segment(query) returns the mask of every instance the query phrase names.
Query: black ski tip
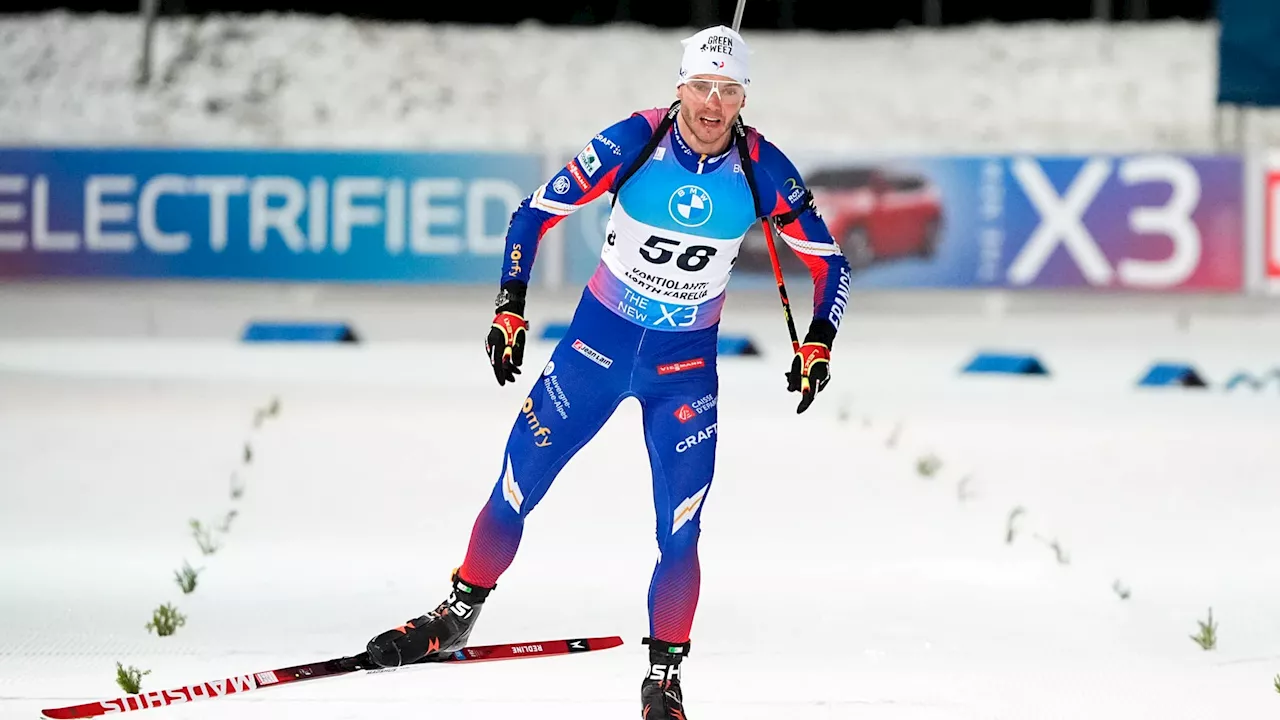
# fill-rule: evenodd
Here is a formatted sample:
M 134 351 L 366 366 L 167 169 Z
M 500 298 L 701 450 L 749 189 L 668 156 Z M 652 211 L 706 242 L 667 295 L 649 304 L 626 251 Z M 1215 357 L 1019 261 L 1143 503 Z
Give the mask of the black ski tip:
M 618 636 L 607 636 L 601 637 L 583 638 L 568 640 L 569 648 L 569 653 L 608 649 L 618 647 L 624 644 L 622 637 Z

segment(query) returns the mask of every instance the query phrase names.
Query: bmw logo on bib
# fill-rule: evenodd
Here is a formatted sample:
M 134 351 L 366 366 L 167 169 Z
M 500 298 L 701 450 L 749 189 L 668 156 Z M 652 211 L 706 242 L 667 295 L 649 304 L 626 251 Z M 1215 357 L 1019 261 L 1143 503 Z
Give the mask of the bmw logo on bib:
M 669 210 L 672 218 L 681 225 L 688 227 L 698 227 L 704 224 L 710 219 L 712 212 L 712 202 L 709 194 L 699 186 L 687 185 L 681 187 L 674 192 L 669 202 Z

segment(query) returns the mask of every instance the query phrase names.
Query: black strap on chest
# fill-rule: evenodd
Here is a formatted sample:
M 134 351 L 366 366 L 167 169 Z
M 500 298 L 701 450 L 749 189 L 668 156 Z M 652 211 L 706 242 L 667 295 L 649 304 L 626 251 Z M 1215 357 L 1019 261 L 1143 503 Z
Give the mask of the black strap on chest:
M 735 118 L 733 131 L 740 158 L 742 171 L 751 192 L 755 211 L 757 218 L 765 217 L 766 213 L 762 208 L 754 173 L 754 167 L 748 144 L 745 126 L 740 114 Z
M 676 100 L 665 114 L 642 150 L 617 181 L 611 205 L 615 205 L 623 186 L 650 158 L 675 121 L 679 111 L 680 103 Z M 741 162 L 742 171 L 751 192 L 757 218 L 764 217 L 765 213 L 762 209 L 747 141 L 745 128 L 740 115 L 735 120 L 733 131 Z
M 670 107 L 656 128 L 644 147 L 621 176 L 617 182 L 611 202 L 611 206 L 615 205 L 623 185 L 628 181 L 651 156 L 673 124 L 678 113 L 680 104 L 677 100 Z

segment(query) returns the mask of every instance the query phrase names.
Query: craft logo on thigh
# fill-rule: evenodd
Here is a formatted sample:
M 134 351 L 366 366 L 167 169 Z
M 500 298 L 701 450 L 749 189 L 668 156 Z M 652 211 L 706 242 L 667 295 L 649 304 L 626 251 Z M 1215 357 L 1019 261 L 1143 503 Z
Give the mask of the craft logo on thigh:
M 581 339 L 576 339 L 571 346 L 577 351 L 603 367 L 608 368 L 612 365 L 613 360 L 597 351 L 584 343 Z
M 684 404 L 675 411 L 674 415 L 681 423 L 685 423 L 694 418 L 699 414 L 688 404 Z
M 539 447 L 546 447 L 552 444 L 551 437 L 551 429 L 542 425 L 533 410 L 533 401 L 532 397 L 527 397 L 522 407 L 523 414 L 535 438 L 535 444 Z
M 716 433 L 718 423 L 713 423 L 696 434 L 687 437 L 676 444 L 675 448 L 678 453 L 682 453 L 700 443 L 713 437 Z
M 663 364 L 657 366 L 657 372 L 661 375 L 665 375 L 677 373 L 687 370 L 705 368 L 705 359 L 700 357 L 692 359 Z

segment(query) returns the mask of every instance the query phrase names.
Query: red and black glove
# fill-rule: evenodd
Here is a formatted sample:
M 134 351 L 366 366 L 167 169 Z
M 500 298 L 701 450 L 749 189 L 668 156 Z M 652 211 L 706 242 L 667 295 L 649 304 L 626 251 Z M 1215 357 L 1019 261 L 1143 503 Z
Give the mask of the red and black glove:
M 811 405 L 817 393 L 823 390 L 830 380 L 829 367 L 831 345 L 834 339 L 835 329 L 827 320 L 814 320 L 804 342 L 798 349 L 793 359 L 790 370 L 785 374 L 788 382 L 788 392 L 801 392 L 801 399 L 797 409 L 797 414 L 802 413 Z
M 529 323 L 523 318 L 526 287 L 523 283 L 513 281 L 503 285 L 496 301 L 496 313 L 486 339 L 485 348 L 499 386 L 515 381 L 515 375 L 520 374 L 520 366 L 523 361 L 524 349 Z

